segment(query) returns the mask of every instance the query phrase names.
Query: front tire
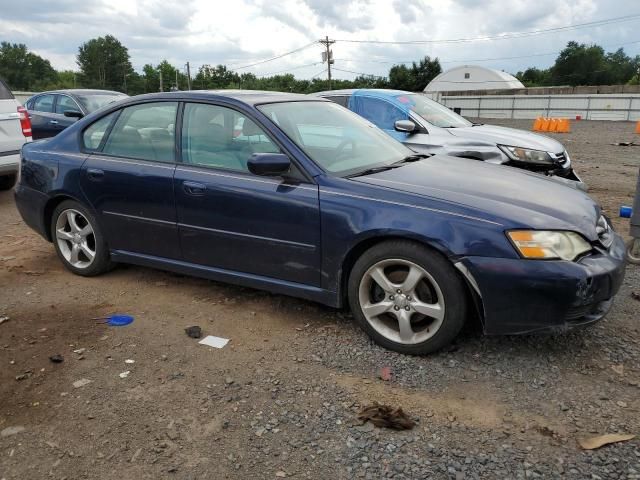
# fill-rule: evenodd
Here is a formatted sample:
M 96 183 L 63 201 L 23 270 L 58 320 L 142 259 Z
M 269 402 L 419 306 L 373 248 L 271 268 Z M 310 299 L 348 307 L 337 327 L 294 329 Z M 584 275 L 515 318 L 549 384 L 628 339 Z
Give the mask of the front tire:
M 435 352 L 450 343 L 460 331 L 466 319 L 468 303 L 466 286 L 450 263 L 436 252 L 413 242 L 398 240 L 380 243 L 364 253 L 356 262 L 351 272 L 348 284 L 348 296 L 351 309 L 358 324 L 374 341 L 384 347 L 399 353 L 421 355 Z
M 59 204 L 53 212 L 51 226 L 51 236 L 57 254 L 66 268 L 75 274 L 88 277 L 98 275 L 109 270 L 111 266 L 108 249 L 100 228 L 93 214 L 86 208 L 76 201 L 68 200 Z
M 15 185 L 17 176 L 15 175 L 17 174 L 9 174 L 11 175 L 6 175 L 0 176 L 0 191 L 8 190 L 10 189 Z

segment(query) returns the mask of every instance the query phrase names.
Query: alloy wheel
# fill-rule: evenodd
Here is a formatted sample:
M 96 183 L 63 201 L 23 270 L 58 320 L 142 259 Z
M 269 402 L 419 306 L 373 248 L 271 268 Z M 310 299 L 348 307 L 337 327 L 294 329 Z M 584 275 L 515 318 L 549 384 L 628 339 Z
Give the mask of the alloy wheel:
M 80 269 L 88 268 L 94 261 L 96 254 L 96 245 L 95 234 L 93 228 L 85 216 L 77 210 L 73 209 L 68 209 L 61 212 L 57 219 L 55 229 L 56 241 L 62 255 L 67 262 L 74 267 Z
M 402 259 L 388 259 L 377 262 L 367 270 L 360 281 L 359 290 L 359 303 L 367 322 L 379 333 L 391 341 L 404 344 L 416 344 L 426 341 L 435 335 L 444 321 L 445 311 L 444 297 L 438 283 L 424 268 L 410 261 Z

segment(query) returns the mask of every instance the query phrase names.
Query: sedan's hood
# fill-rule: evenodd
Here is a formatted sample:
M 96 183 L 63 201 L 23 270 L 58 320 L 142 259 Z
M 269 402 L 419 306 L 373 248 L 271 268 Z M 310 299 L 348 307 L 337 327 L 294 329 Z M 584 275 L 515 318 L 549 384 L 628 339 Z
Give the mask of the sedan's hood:
M 421 197 L 467 207 L 477 217 L 497 220 L 508 228 L 523 228 L 565 230 L 577 231 L 592 241 L 597 240 L 596 222 L 601 210 L 593 200 L 584 192 L 559 184 L 538 174 L 530 173 L 509 167 L 488 164 L 480 161 L 439 155 L 375 174 L 353 178 L 358 181 L 417 195 Z
M 549 152 L 557 154 L 562 153 L 565 149 L 561 143 L 552 138 L 523 130 L 515 129 L 506 127 L 487 125 L 478 125 L 474 126 L 446 129 L 454 136 L 467 139 L 472 139 L 483 142 L 488 142 L 495 144 L 519 147 Z

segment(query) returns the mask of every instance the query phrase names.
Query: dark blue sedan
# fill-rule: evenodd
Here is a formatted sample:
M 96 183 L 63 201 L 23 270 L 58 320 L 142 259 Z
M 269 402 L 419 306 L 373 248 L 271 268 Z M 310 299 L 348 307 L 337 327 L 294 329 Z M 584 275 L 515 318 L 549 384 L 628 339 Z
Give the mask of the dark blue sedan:
M 357 322 L 377 343 L 399 352 L 421 354 L 435 351 L 452 340 L 466 321 L 478 315 L 487 334 L 508 334 L 561 329 L 595 322 L 607 313 L 624 277 L 624 245 L 594 201 L 584 193 L 532 174 L 460 158 L 417 155 L 365 120 L 328 100 L 290 94 L 242 91 L 162 93 L 135 97 L 89 115 L 52 139 L 23 146 L 20 176 L 15 195 L 23 220 L 52 243 L 65 267 L 78 275 L 91 276 L 106 272 L 114 263 L 124 262 L 174 271 L 310 299 L 335 307 L 350 306 Z
M 68 89 L 43 92 L 33 96 L 25 103 L 32 125 L 32 136 L 34 140 L 51 137 L 56 135 L 86 115 L 99 109 L 108 104 L 129 97 L 122 93 L 114 91 L 87 89 Z

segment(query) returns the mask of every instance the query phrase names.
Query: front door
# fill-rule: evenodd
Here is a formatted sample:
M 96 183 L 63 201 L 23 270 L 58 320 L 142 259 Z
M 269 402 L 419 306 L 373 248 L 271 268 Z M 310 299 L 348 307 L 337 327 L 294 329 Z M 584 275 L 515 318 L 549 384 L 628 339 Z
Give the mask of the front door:
M 280 178 L 257 177 L 247 170 L 247 160 L 254 153 L 273 153 L 282 151 L 277 144 L 253 121 L 246 114 L 226 107 L 207 104 L 187 103 L 184 110 L 182 134 L 182 164 L 176 169 L 175 184 L 176 206 L 183 257 L 187 262 L 238 272 L 316 286 L 320 286 L 320 227 L 318 189 L 314 183 L 288 184 Z
M 110 249 L 179 260 L 180 254 L 173 190 L 173 177 L 175 169 L 175 126 L 178 102 L 154 102 L 127 107 L 97 121 L 84 131 L 83 138 L 86 149 L 92 152 L 83 165 L 80 181 L 83 192 L 100 218 L 100 223 Z

